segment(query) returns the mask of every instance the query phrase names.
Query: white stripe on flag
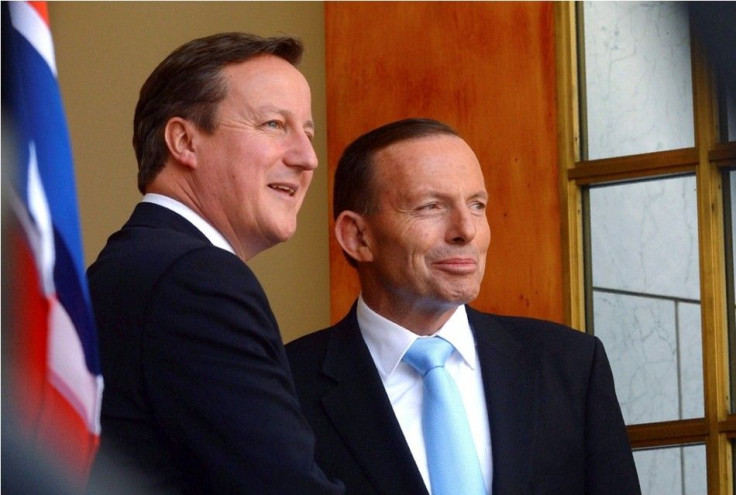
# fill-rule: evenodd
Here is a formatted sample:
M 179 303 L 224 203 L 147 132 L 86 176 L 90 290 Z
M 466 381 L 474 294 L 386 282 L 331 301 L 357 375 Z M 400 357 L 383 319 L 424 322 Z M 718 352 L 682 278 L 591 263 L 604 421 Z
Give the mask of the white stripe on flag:
M 49 299 L 50 307 L 48 318 L 49 337 L 48 346 L 48 362 L 51 373 L 50 381 L 78 412 L 85 421 L 90 432 L 100 435 L 99 411 L 103 388 L 102 377 L 91 374 L 85 365 L 85 356 L 78 334 L 67 312 L 55 296 Z
M 57 77 L 57 72 L 53 42 L 50 30 L 37 11 L 26 2 L 9 2 L 9 9 L 12 24 L 27 40 L 38 52 L 46 62 L 54 76 Z
M 28 179 L 27 189 L 29 213 L 34 222 L 32 226 L 40 242 L 32 246 L 43 286 L 44 294 L 46 298 L 55 293 L 54 275 L 55 257 L 55 248 L 52 219 L 44 186 L 38 168 L 37 158 L 34 143 L 30 141 L 29 148 Z

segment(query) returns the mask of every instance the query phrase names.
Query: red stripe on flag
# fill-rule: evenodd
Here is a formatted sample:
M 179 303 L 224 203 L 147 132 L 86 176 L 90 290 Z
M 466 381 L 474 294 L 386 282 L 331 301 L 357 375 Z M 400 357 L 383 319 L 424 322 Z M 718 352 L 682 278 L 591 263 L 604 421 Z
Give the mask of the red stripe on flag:
M 39 15 L 44 21 L 47 26 L 50 26 L 48 11 L 47 2 L 43 1 L 29 1 L 28 4 L 37 11 Z
M 95 455 L 99 441 L 98 437 L 89 432 L 84 421 L 64 397 L 47 381 L 43 393 L 44 405 L 42 409 L 36 434 L 36 445 L 45 452 L 52 453 L 54 458 L 59 461 L 71 478 L 71 482 L 79 484 L 78 488 L 82 489 L 86 483 L 91 465 L 90 461 Z
M 49 303 L 41 293 L 39 277 L 34 258 L 22 230 L 16 223 L 11 230 L 13 261 L 9 266 L 13 271 L 10 279 L 13 286 L 12 325 L 13 331 L 3 332 L 3 346 L 10 351 L 4 354 L 12 357 L 10 370 L 12 373 L 19 425 L 28 432 L 35 431 L 42 406 L 45 386 L 47 379 L 47 344 Z
M 47 355 L 49 302 L 42 294 L 36 263 L 23 231 L 15 222 L 10 221 L 9 236 L 12 243 L 12 261 L 7 265 L 12 271 L 10 279 L 13 286 L 12 328 L 24 331 L 4 331 L 3 336 L 4 355 L 11 361 L 4 368 L 10 372 L 11 378 L 13 415 L 21 436 L 27 439 L 28 443 L 63 469 L 70 477 L 69 481 L 78 484 L 80 491 L 88 478 L 91 461 L 94 457 L 100 439 L 89 431 L 84 420 L 65 398 L 48 381 L 49 372 Z

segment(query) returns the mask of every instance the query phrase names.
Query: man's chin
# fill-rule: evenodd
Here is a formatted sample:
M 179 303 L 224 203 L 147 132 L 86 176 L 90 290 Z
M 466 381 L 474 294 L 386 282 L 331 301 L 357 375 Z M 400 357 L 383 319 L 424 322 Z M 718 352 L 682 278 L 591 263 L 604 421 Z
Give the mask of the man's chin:
M 474 288 L 472 289 L 459 289 L 455 291 L 448 297 L 447 301 L 459 305 L 467 304 L 476 299 L 479 293 L 479 288 Z
M 293 237 L 296 232 L 296 222 L 293 222 L 292 226 L 284 226 L 282 225 L 280 229 L 273 234 L 275 234 L 273 239 L 275 242 L 275 244 L 285 242 L 289 240 Z

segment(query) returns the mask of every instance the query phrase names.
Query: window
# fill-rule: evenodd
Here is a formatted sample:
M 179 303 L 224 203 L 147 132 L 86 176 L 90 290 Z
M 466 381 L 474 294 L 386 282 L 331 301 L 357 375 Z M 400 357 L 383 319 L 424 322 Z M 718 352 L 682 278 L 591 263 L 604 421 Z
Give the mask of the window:
M 578 2 L 556 4 L 560 169 L 565 241 L 565 280 L 570 296 L 566 306 L 568 323 L 603 340 L 610 360 L 643 491 L 650 494 L 733 494 L 732 439 L 736 439 L 736 280 L 736 84 L 735 11 L 731 2 Z

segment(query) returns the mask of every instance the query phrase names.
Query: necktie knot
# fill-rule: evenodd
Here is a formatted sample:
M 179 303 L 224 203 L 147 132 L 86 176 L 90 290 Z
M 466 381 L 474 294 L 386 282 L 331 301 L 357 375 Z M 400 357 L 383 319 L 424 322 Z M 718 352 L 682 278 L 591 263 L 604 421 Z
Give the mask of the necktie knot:
M 444 367 L 446 361 L 454 349 L 453 345 L 440 337 L 433 337 L 429 338 L 417 338 L 405 354 L 403 360 L 423 376 L 427 374 L 432 369 L 439 367 Z

